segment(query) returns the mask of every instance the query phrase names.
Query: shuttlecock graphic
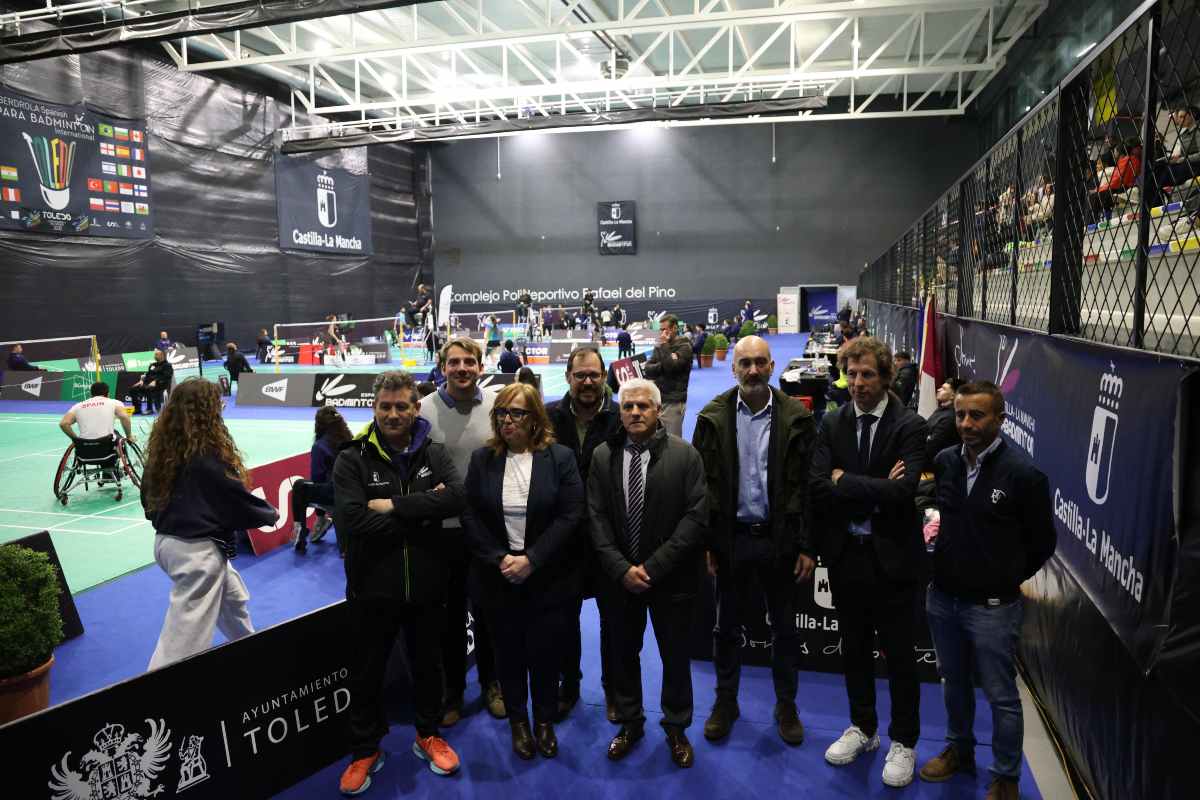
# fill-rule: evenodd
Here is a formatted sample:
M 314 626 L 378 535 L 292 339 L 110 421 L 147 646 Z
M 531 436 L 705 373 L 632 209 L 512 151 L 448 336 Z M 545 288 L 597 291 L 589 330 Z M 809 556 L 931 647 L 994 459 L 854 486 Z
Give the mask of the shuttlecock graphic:
M 52 209 L 59 210 L 66 208 L 70 200 L 70 178 L 74 162 L 75 142 L 68 143 L 58 138 L 50 140 L 42 136 L 31 137 L 28 133 L 22 133 L 30 151 L 33 162 L 38 173 L 41 192 L 43 199 Z

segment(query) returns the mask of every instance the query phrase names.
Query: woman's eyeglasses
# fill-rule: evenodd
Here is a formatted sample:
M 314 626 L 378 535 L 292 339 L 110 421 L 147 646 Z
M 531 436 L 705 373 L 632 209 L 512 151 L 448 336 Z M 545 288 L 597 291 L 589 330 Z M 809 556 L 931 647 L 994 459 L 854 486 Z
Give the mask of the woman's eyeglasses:
M 511 418 L 514 422 L 521 422 L 529 416 L 530 412 L 526 410 L 517 408 L 495 407 L 492 413 L 497 420 L 503 420 L 506 416 Z

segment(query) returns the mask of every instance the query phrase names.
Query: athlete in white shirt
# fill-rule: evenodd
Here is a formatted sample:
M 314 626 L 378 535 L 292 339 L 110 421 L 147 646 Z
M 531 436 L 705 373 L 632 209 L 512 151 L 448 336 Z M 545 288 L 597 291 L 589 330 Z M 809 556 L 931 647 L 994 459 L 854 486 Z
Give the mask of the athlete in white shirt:
M 116 420 L 120 421 L 126 438 L 130 441 L 134 440 L 130 418 L 121 402 L 108 397 L 109 387 L 105 382 L 95 382 L 90 389 L 91 397 L 74 405 L 60 420 L 59 426 L 70 439 L 99 439 L 113 436 Z M 73 424 L 78 424 L 79 430 L 78 436 L 72 429 Z

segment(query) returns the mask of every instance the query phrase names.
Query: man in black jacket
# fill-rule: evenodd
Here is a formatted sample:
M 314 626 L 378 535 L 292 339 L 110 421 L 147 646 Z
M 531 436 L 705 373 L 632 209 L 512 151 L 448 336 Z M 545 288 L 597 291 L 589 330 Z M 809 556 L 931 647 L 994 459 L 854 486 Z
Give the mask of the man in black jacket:
M 953 403 L 963 447 L 942 450 L 934 466 L 941 523 L 934 556 L 934 574 L 925 605 L 941 672 L 948 720 L 948 746 L 920 769 L 923 780 L 942 781 L 961 771 L 974 772 L 974 674 L 978 678 L 993 713 L 993 780 L 988 790 L 987 800 L 1018 800 L 1024 726 L 1013 661 L 1022 621 L 1021 583 L 1033 576 L 1055 551 L 1056 539 L 1048 480 L 1025 455 L 999 437 L 1005 407 L 1002 392 L 990 381 L 960 385 Z
M 613 606 L 613 670 L 609 678 L 622 728 L 609 745 L 608 758 L 622 760 L 644 735 L 640 657 L 648 611 L 662 659 L 662 722 L 673 762 L 682 769 L 694 765 L 694 751 L 684 732 L 692 720 L 693 697 L 688 643 L 693 601 L 698 583 L 698 555 L 706 534 L 707 509 L 703 462 L 693 447 L 659 426 L 660 395 L 656 386 L 643 378 L 623 383 L 620 401 L 622 429 L 595 450 L 589 472 L 587 495 L 592 536 Z
M 660 320 L 661 329 L 659 341 L 645 364 L 644 375 L 655 382 L 661 395 L 661 423 L 668 431 L 676 436 L 682 436 L 682 427 L 686 408 L 687 392 L 693 358 L 693 349 L 689 337 L 679 334 L 679 319 L 669 313 Z
M 898 397 L 888 391 L 894 374 L 892 354 L 886 345 L 871 337 L 857 337 L 841 350 L 840 361 L 853 401 L 824 416 L 812 462 L 810 487 L 818 552 L 829 571 L 830 587 L 839 618 L 844 670 L 852 724 L 825 753 L 826 762 L 836 765 L 849 764 L 861 754 L 879 748 L 878 721 L 875 706 L 874 642 L 876 633 L 887 659 L 892 716 L 888 732 L 892 741 L 883 772 L 883 781 L 889 786 L 904 786 L 912 781 L 919 728 L 919 685 L 914 654 L 916 592 L 922 564 L 923 546 L 914 498 L 924 461 L 926 421 L 901 405 Z
M 899 351 L 894 356 L 896 375 L 893 385 L 893 390 L 898 396 L 905 407 L 909 407 L 918 379 L 918 372 L 917 367 L 908 351 Z
M 945 448 L 961 444 L 955 421 L 954 399 L 956 390 L 964 383 L 961 379 L 952 377 L 947 379 L 938 389 L 936 396 L 938 407 L 927 420 L 928 432 L 925 449 L 926 469 L 932 469 L 936 455 Z
M 547 413 L 554 427 L 556 440 L 574 453 L 579 473 L 586 487 L 593 451 L 621 429 L 619 412 L 605 383 L 605 365 L 599 350 L 592 345 L 583 345 L 571 351 L 566 368 L 568 394 L 560 400 L 547 405 Z M 599 590 L 602 579 L 588 532 L 586 516 L 571 559 L 583 573 L 583 590 L 570 616 L 567 638 L 562 647 L 561 683 L 559 689 L 559 719 L 565 718 L 578 701 L 582 675 L 581 666 L 582 652 L 580 618 L 584 597 L 596 597 L 600 620 L 601 682 L 605 690 L 607 716 L 610 722 L 616 722 L 616 711 L 608 686 L 609 665 L 611 660 L 611 634 L 606 593 Z
M 173 367 L 166 359 L 166 354 L 164 350 L 158 349 L 154 351 L 154 360 L 149 366 L 146 372 L 130 389 L 130 394 L 134 407 L 133 415 L 141 414 L 143 399 L 147 402 L 149 413 L 156 413 L 161 407 L 164 392 L 170 388 L 173 378 Z
M 7 360 L 7 369 L 14 371 L 36 371 L 40 369 L 29 362 L 23 354 L 23 345 L 18 343 L 13 345 Z
M 242 372 L 253 372 L 244 354 L 238 351 L 236 342 L 227 342 L 227 357 L 224 363 L 224 366 L 230 374 L 230 381 L 237 383 L 239 376 Z
M 407 372 L 383 372 L 374 379 L 374 420 L 361 434 L 343 447 L 334 466 L 336 507 L 334 516 L 346 541 L 347 599 L 353 626 L 354 668 L 350 716 L 351 762 L 342 775 L 340 789 L 345 794 L 358 794 L 370 787 L 370 776 L 382 767 L 386 754 L 378 746 L 388 729 L 381 696 L 388 657 L 398 634 L 402 632 L 411 666 L 417 735 L 412 751 L 439 775 L 453 774 L 459 767 L 459 758 L 439 735 L 442 689 L 441 633 L 445 617 L 447 572 L 446 543 L 442 534 L 442 520 L 460 514 L 465 505 L 462 480 L 444 446 L 429 439 L 430 423 L 418 416 L 420 401 L 415 382 Z
M 709 521 L 707 568 L 717 585 L 717 618 L 714 630 L 713 661 L 717 676 L 716 701 L 703 733 L 709 741 L 727 737 L 739 713 L 737 700 L 740 672 L 742 627 L 765 600 L 772 627 L 772 672 L 776 697 L 775 718 L 781 738 L 790 745 L 801 745 L 805 733 L 795 707 L 801 641 L 797 625 L 796 584 L 812 577 L 815 553 L 808 530 L 808 475 L 815 434 L 813 416 L 799 400 L 769 386 L 774 364 L 767 342 L 756 335 L 741 339 L 734 350 L 732 368 L 739 386 L 717 396 L 698 415 L 693 443 L 704 462 L 708 492 Z

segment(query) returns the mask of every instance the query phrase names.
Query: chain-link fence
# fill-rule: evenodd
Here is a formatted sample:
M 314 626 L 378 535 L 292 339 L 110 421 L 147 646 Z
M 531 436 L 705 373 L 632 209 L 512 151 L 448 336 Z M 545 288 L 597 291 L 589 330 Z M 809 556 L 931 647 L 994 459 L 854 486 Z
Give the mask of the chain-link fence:
M 1163 0 L 1124 22 L 927 212 L 884 255 L 866 267 L 859 281 L 860 297 L 916 307 L 924 296 L 936 295 L 941 308 L 951 314 L 1195 358 L 1200 357 L 1200 106 L 1200 5 L 1193 0 Z

